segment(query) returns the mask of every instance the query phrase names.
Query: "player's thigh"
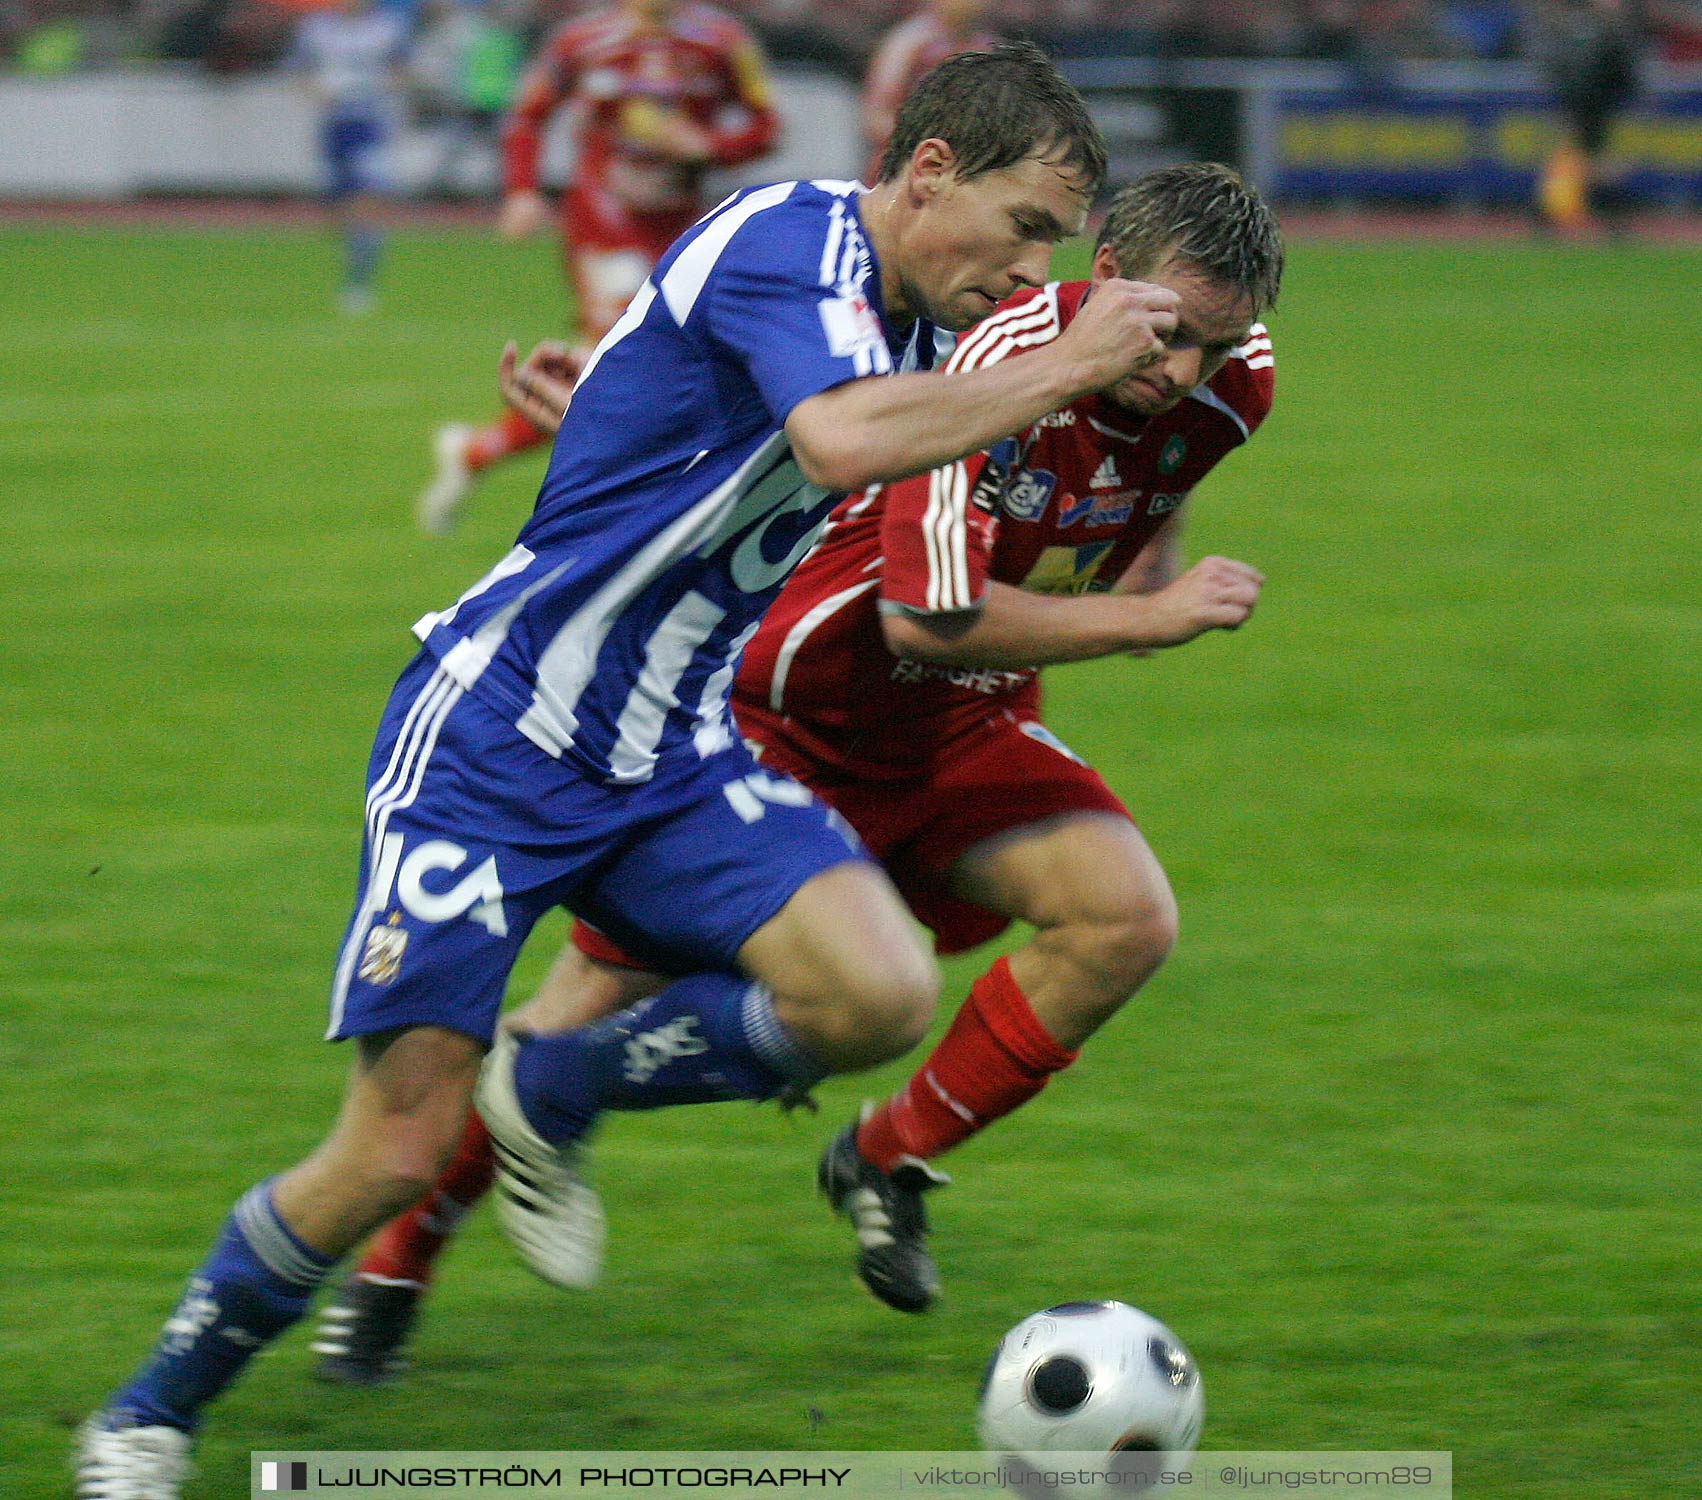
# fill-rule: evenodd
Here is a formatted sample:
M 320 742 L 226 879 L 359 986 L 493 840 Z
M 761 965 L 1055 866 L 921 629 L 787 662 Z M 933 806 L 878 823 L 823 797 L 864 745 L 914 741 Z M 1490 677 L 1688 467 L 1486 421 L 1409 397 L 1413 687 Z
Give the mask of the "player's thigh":
M 675 239 L 695 222 L 698 214 L 688 210 L 648 213 L 629 210 L 606 196 L 575 187 L 563 196 L 563 246 L 566 275 L 577 305 L 581 334 L 590 342 L 596 342 L 615 323 Z
M 621 948 L 666 973 L 738 968 L 760 979 L 795 1008 L 841 1009 L 871 1022 L 894 1010 L 909 1015 L 932 1004 L 933 969 L 895 891 L 844 819 L 799 783 L 759 766 L 743 743 L 705 762 L 692 784 L 656 791 L 671 803 L 669 815 L 633 839 L 570 899 L 572 908 Z
M 943 872 L 945 886 L 955 897 L 1002 916 L 1048 929 L 1074 923 L 1105 927 L 1136 924 L 1152 930 L 1155 941 L 1174 923 L 1174 903 L 1163 869 L 1120 800 L 1091 767 L 1038 721 L 1029 719 L 990 724 L 981 735 L 967 739 L 938 778 L 943 811 L 918 842 L 923 863 Z
M 925 1029 L 938 988 L 938 974 L 895 887 L 876 865 L 864 863 L 841 865 L 811 878 L 740 950 L 740 966 L 791 1001 L 813 1007 L 855 1006 L 866 1023 Z
M 1148 981 L 1168 956 L 1176 934 L 1175 908 L 1162 868 L 1131 821 L 1105 812 L 1066 813 L 1019 829 L 967 851 L 952 869 L 955 888 L 971 893 L 975 903 L 1033 923 L 1035 930 L 1029 941 L 1010 955 L 1010 974 L 1050 1036 L 1066 1048 L 1079 1047 Z
M 1175 902 L 1164 870 L 1137 827 L 1127 817 L 1101 810 L 1061 811 L 990 837 L 961 853 L 947 871 L 947 884 L 955 895 L 976 905 L 1045 930 L 1071 925 L 1151 928 L 1168 947 L 1167 933 L 1174 928 Z
M 599 248 L 568 241 L 565 248 L 568 281 L 577 302 L 580 325 L 588 342 L 596 342 L 616 322 L 643 284 L 654 263 L 643 251 L 628 247 Z

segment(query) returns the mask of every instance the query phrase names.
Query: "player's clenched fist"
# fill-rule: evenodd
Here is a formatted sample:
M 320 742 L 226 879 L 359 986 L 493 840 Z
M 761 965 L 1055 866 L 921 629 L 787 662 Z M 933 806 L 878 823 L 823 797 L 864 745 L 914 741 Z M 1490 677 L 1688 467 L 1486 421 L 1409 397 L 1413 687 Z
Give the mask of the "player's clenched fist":
M 1167 340 L 1177 327 L 1180 296 L 1169 288 L 1114 277 L 1095 286 L 1071 324 L 1053 346 L 1059 357 L 1076 361 L 1076 395 L 1105 389 L 1163 357 Z
M 1138 598 L 1142 609 L 1141 645 L 1151 647 L 1180 645 L 1211 629 L 1237 629 L 1253 613 L 1264 576 L 1250 565 L 1220 556 L 1207 556 L 1162 589 Z

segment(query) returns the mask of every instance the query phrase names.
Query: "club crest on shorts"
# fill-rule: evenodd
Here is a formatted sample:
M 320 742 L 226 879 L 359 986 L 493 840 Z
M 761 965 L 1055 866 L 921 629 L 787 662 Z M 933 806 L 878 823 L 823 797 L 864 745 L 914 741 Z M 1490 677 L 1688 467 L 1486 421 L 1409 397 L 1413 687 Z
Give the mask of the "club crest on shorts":
M 400 924 L 400 913 L 392 911 L 386 923 L 373 926 L 368 932 L 358 973 L 359 980 L 378 986 L 390 985 L 396 980 L 408 941 L 408 932 Z

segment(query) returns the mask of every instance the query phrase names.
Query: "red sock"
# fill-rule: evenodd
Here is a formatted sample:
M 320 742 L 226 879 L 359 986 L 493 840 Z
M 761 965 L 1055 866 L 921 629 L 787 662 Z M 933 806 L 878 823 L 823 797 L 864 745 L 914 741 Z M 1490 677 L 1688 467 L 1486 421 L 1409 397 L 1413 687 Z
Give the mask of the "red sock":
M 1020 1106 L 1040 1091 L 1051 1075 L 1072 1063 L 1078 1053 L 1062 1048 L 1044 1029 L 1012 977 L 1007 959 L 1001 958 L 976 983 L 941 1041 L 901 1091 L 879 1107 L 859 1127 L 856 1142 L 860 1155 L 886 1172 L 904 1155 L 927 1159 L 944 1152 Z
M 551 437 L 537 428 L 516 412 L 508 411 L 496 421 L 477 430 L 469 440 L 465 455 L 468 468 L 477 473 L 502 458 L 545 444 Z
M 495 1176 L 494 1158 L 487 1130 L 476 1113 L 471 1113 L 460 1146 L 431 1191 L 415 1205 L 391 1221 L 372 1239 L 354 1274 L 426 1285 L 430 1281 L 433 1261 L 457 1229 L 462 1219 L 489 1189 Z

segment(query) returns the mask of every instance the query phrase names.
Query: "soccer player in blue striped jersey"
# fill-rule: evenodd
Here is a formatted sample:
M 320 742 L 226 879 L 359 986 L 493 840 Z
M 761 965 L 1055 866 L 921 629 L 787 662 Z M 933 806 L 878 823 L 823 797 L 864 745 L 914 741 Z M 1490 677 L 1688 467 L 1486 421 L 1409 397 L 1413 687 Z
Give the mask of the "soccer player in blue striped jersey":
M 456 601 L 415 626 L 424 647 L 393 689 L 371 758 L 360 888 L 334 979 L 330 1037 L 357 1041 L 338 1122 L 310 1158 L 243 1195 L 148 1359 L 82 1429 L 78 1492 L 91 1500 L 176 1496 L 200 1413 L 260 1349 L 299 1318 L 339 1256 L 426 1189 L 459 1137 L 514 958 L 538 915 L 564 903 L 617 941 L 665 958 L 684 977 L 629 1011 L 573 1033 L 502 1037 L 485 1064 L 477 1101 L 499 1151 L 504 1226 L 533 1267 L 548 1275 L 582 1232 L 576 1144 L 603 1111 L 773 1094 L 897 1057 L 927 1032 L 938 978 L 894 890 L 842 822 L 795 782 L 762 771 L 732 729 L 725 698 L 744 642 L 844 491 L 936 468 L 1160 359 L 1176 318 L 1174 292 L 1113 279 L 1044 351 L 962 375 L 933 372 L 938 330 L 966 329 L 1018 287 L 1043 283 L 1053 242 L 1079 230 L 1104 173 L 1103 146 L 1079 99 L 1036 48 L 1018 46 L 953 58 L 925 78 L 902 109 L 877 184 L 791 183 L 736 194 L 682 237 L 587 363 L 537 503 L 513 550 Z
M 320 111 L 319 146 L 325 172 L 325 193 L 343 248 L 343 280 L 338 303 L 346 313 L 365 313 L 372 306 L 373 284 L 385 243 L 378 203 L 388 189 L 385 156 L 399 114 L 403 67 L 409 46 L 409 21 L 403 12 L 367 0 L 338 0 L 303 17 L 294 36 L 285 66 L 301 76 Z

